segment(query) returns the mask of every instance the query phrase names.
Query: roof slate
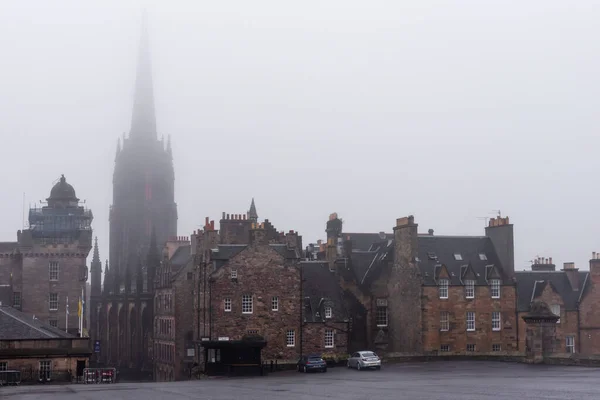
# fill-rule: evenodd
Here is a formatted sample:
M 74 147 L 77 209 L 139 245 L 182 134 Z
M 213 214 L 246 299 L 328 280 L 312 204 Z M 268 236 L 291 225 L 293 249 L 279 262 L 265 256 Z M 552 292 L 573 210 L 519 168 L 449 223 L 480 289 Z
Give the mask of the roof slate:
M 58 329 L 45 324 L 38 320 L 9 306 L 0 306 L 0 340 L 33 339 L 75 338 L 76 337 Z
M 365 251 L 369 250 L 372 244 L 379 242 L 383 240 L 390 240 L 394 239 L 394 235 L 391 233 L 385 233 L 383 238 L 379 233 L 342 233 L 343 240 L 351 240 L 352 242 L 353 250 Z
M 463 285 L 461 278 L 464 273 L 469 273 L 475 281 L 475 285 L 487 285 L 489 276 L 498 273 L 500 278 L 507 282 L 508 278 L 504 273 L 495 249 L 490 239 L 484 236 L 446 236 L 418 235 L 417 262 L 425 285 L 437 285 L 436 278 L 443 264 L 450 275 L 450 285 Z M 351 266 L 356 280 L 360 283 L 368 283 L 374 278 L 384 265 L 393 260 L 394 254 L 394 239 L 383 239 L 377 234 L 365 234 L 360 237 L 361 242 L 360 247 L 370 249 L 367 251 L 353 250 L 351 257 Z M 355 249 L 353 236 L 349 235 L 354 249 Z M 461 259 L 457 260 L 454 254 L 460 254 Z M 481 259 L 480 254 L 485 254 L 485 260 Z M 368 243 L 369 237 L 372 242 Z
M 445 265 L 450 275 L 450 285 L 462 285 L 461 274 L 470 264 L 475 274 L 475 285 L 489 285 L 486 279 L 491 271 L 490 266 L 495 266 L 502 280 L 508 282 L 508 277 L 504 273 L 495 249 L 489 237 L 471 236 L 443 236 L 421 235 L 418 238 L 418 262 L 425 285 L 437 285 L 434 278 L 435 266 L 441 264 Z M 460 254 L 462 260 L 455 260 L 455 254 Z M 481 260 L 480 254 L 485 254 L 485 260 Z M 434 255 L 438 258 L 434 260 L 429 255 Z
M 342 321 L 348 319 L 348 312 L 345 307 L 344 293 L 337 281 L 336 275 L 329 270 L 329 266 L 327 262 L 313 261 L 305 261 L 301 263 L 303 283 L 304 313 L 304 319 L 308 322 L 321 322 L 326 320 L 324 317 L 324 307 L 329 305 L 332 309 L 332 320 L 337 321 Z
M 518 311 L 523 312 L 529 311 L 532 300 L 533 300 L 541 295 L 548 282 L 550 283 L 552 288 L 561 296 L 566 310 L 577 310 L 577 303 L 584 288 L 584 284 L 589 271 L 578 271 L 579 277 L 579 286 L 578 290 L 573 290 L 567 276 L 567 273 L 562 271 L 518 271 L 515 273 L 517 285 Z

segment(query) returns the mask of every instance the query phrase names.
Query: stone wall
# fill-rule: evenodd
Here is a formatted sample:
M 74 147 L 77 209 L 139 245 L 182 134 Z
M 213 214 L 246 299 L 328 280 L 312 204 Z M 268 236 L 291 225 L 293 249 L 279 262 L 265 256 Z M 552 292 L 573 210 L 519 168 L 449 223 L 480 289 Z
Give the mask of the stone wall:
M 300 275 L 297 263 L 288 261 L 267 245 L 252 245 L 229 260 L 229 262 L 211 275 L 214 280 L 211 284 L 212 338 L 227 337 L 231 340 L 240 340 L 246 335 L 260 335 L 268 342 L 262 353 L 264 359 L 297 360 L 299 353 L 299 339 L 298 330 L 301 312 Z M 242 313 L 242 295 L 252 295 L 252 313 Z M 296 344 L 293 348 L 286 345 L 286 333 L 287 329 L 295 329 Z M 272 311 L 272 299 L 275 295 L 279 301 L 279 311 Z M 231 311 L 224 311 L 225 298 L 231 299 Z M 231 270 L 237 270 L 237 279 L 231 279 Z
M 424 351 L 429 352 L 440 351 L 442 345 L 450 345 L 450 354 L 466 353 L 468 344 L 475 344 L 475 353 L 485 353 L 492 352 L 493 344 L 499 344 L 502 351 L 516 351 L 517 329 L 515 305 L 516 293 L 514 286 L 503 286 L 500 299 L 492 299 L 490 288 L 486 286 L 476 286 L 474 299 L 466 299 L 464 286 L 450 286 L 448 290 L 448 299 L 440 299 L 438 287 L 428 286 L 423 288 L 423 329 Z M 501 331 L 492 330 L 492 311 L 501 311 Z M 449 314 L 449 331 L 440 331 L 440 313 L 446 310 Z M 475 331 L 468 333 L 466 325 L 466 314 L 472 310 L 475 314 Z

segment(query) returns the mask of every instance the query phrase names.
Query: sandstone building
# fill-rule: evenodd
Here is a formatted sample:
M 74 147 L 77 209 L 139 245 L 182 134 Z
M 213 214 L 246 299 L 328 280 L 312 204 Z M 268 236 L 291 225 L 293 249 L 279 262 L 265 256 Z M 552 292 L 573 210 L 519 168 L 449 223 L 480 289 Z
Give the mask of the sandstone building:
M 89 347 L 88 338 L 82 338 L 71 335 L 58 328 L 49 325 L 42 320 L 21 312 L 14 308 L 6 305 L 0 305 L 0 371 L 15 370 L 21 372 L 21 381 L 26 382 L 46 381 L 51 382 L 61 381 L 70 382 L 73 378 L 82 376 L 84 368 L 88 367 L 88 362 L 91 351 Z
M 13 307 L 47 324 L 75 335 L 79 335 L 78 302 L 84 290 L 88 274 L 86 259 L 92 247 L 92 212 L 81 205 L 73 188 L 63 175 L 52 188 L 46 204 L 40 208 L 30 208 L 29 213 L 29 228 L 17 233 L 17 242 L 0 242 L 0 292 L 5 292 L 2 296 Z
M 320 353 L 333 357 L 344 356 L 348 350 L 349 317 L 343 292 L 326 262 L 305 260 L 301 238 L 296 231 L 280 232 L 267 220 L 259 224 L 254 199 L 247 214 L 223 214 L 218 232 L 213 222 L 207 218 L 203 230 L 193 233 L 188 243 L 187 238 L 178 238 L 177 243 L 168 242 L 163 253 L 163 260 L 157 274 L 155 298 L 156 309 L 155 322 L 155 378 L 160 381 L 188 379 L 195 365 L 209 373 L 226 373 L 236 368 L 243 368 L 263 362 L 295 363 L 303 353 Z
M 352 293 L 362 306 L 351 311 L 354 316 L 350 347 L 371 348 L 387 354 L 452 354 L 491 353 L 503 351 L 516 351 L 517 324 L 514 270 L 513 229 L 507 218 L 492 219 L 485 235 L 476 237 L 456 236 L 436 236 L 431 229 L 427 234 L 420 234 L 413 217 L 398 219 L 393 233 L 365 234 L 343 233 L 341 220 L 333 213 L 327 224 L 327 239 L 326 258 L 338 275 L 340 284 L 344 289 Z

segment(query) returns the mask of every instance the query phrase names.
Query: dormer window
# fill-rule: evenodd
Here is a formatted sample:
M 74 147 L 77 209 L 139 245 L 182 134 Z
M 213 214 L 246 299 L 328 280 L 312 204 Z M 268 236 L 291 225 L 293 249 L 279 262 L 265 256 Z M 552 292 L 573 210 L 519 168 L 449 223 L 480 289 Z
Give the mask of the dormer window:
M 430 260 L 437 260 L 437 258 L 436 254 L 432 252 L 428 252 L 427 255 Z
M 237 279 L 237 270 L 231 270 L 230 275 L 231 279 Z
M 461 254 L 459 253 L 455 253 L 454 256 L 455 260 L 458 261 L 462 261 L 463 259 Z
M 449 283 L 448 279 L 440 279 L 439 282 L 439 298 L 442 299 L 447 299 L 448 297 L 448 289 Z
M 324 310 L 325 318 L 329 319 L 332 318 L 332 308 L 328 306 L 326 306 Z
M 479 253 L 479 259 L 483 261 L 486 261 L 487 259 L 487 257 L 485 253 Z

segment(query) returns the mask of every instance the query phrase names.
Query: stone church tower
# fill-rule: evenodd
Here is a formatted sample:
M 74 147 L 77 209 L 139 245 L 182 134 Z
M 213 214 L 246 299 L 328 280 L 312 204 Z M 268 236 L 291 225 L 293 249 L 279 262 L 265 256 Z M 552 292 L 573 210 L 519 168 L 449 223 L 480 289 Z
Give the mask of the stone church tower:
M 104 272 L 103 289 L 100 288 L 101 273 L 92 274 L 92 292 L 101 294 L 101 300 L 91 306 L 97 312 L 96 336 L 101 342 L 101 351 L 96 357 L 99 363 L 138 371 L 150 362 L 152 354 L 153 292 L 154 275 L 160 261 L 158 246 L 162 246 L 169 238 L 177 234 L 177 208 L 174 198 L 174 172 L 170 139 L 165 143 L 163 139 L 158 137 L 156 121 L 150 50 L 146 19 L 144 14 L 139 49 L 130 133 L 118 141 L 113 179 L 113 199 L 109 215 L 110 224 L 109 261 Z

